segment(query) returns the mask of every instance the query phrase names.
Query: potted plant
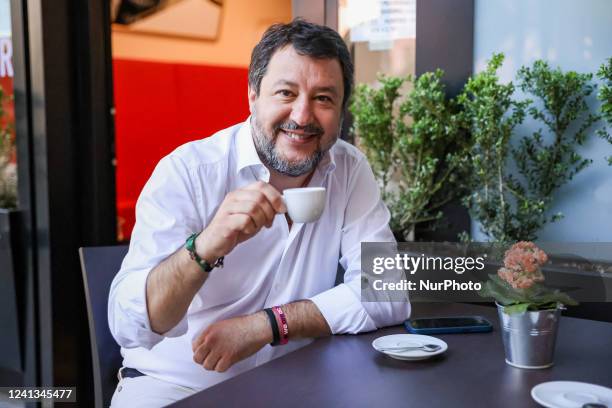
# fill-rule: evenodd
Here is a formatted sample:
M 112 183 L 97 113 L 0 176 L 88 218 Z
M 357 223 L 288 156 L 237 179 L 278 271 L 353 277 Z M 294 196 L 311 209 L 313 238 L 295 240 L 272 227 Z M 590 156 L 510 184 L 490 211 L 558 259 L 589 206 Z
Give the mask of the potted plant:
M 441 209 L 445 204 L 464 195 L 467 190 L 463 181 L 469 169 L 469 161 L 466 154 L 469 147 L 469 137 L 460 129 L 456 105 L 453 100 L 448 100 L 441 79 L 444 71 L 438 70 L 415 77 L 402 78 L 380 75 L 378 79 L 380 86 L 376 88 L 363 84 L 357 86 L 350 108 L 354 120 L 353 131 L 358 137 L 358 144 L 364 151 L 381 186 L 382 197 L 391 211 L 391 227 L 400 240 L 413 240 L 415 226 L 420 223 L 440 220 L 443 215 Z M 412 89 L 403 96 L 400 91 L 410 84 Z
M 555 192 L 593 162 L 579 154 L 578 148 L 587 142 L 592 133 L 588 130 L 600 119 L 600 115 L 590 113 L 586 100 L 593 93 L 592 74 L 581 74 L 573 71 L 563 72 L 560 68 L 553 69 L 544 61 L 538 60 L 530 67 L 522 67 L 518 73 L 518 86 L 535 100 L 516 101 L 513 97 L 515 87 L 513 83 L 501 84 L 497 72 L 504 60 L 503 54 L 495 54 L 488 63 L 486 70 L 470 78 L 458 100 L 464 108 L 463 121 L 475 140 L 471 154 L 474 169 L 469 176 L 472 192 L 464 201 L 473 218 L 479 221 L 481 230 L 496 242 L 515 242 L 521 240 L 535 240 L 540 229 L 548 223 L 558 221 L 564 216 L 560 213 L 550 214 Z M 516 127 L 521 124 L 527 114 L 543 126 L 530 135 L 520 138 L 514 147 L 511 141 L 516 132 Z M 518 174 L 508 171 L 514 167 Z
M 593 134 L 590 130 L 600 119 L 599 115 L 590 112 L 587 100 L 595 89 L 592 73 L 580 73 L 573 71 L 563 71 L 559 68 L 552 69 L 544 60 L 536 60 L 531 67 L 523 67 L 518 70 L 519 87 L 536 101 L 528 109 L 529 116 L 544 127 L 536 130 L 532 135 L 521 138 L 516 148 L 511 150 L 520 175 L 525 181 L 524 192 L 543 204 L 542 214 L 526 233 L 524 237 L 512 237 L 516 239 L 535 239 L 538 231 L 548 222 L 554 222 L 564 217 L 560 212 L 551 216 L 546 216 L 553 203 L 554 195 L 558 190 L 591 164 L 592 160 L 581 156 L 578 149 L 586 143 Z
M 484 297 L 495 298 L 499 316 L 507 364 L 520 368 L 538 369 L 553 366 L 554 351 L 561 310 L 567 305 L 577 305 L 572 298 L 557 289 L 549 288 L 542 284 L 544 277 L 540 268 L 548 261 L 547 254 L 531 242 L 520 241 L 511 246 L 505 253 L 502 267 L 498 270 L 497 275 L 489 275 L 489 280 L 485 282 L 479 294 Z
M 488 63 L 485 70 L 469 78 L 462 93 L 457 98 L 463 108 L 462 117 L 464 126 L 470 131 L 474 143 L 469 153 L 473 168 L 468 178 L 471 192 L 463 201 L 473 219 L 478 221 L 483 232 L 497 242 L 507 242 L 516 241 L 516 237 L 534 238 L 525 232 L 532 230 L 532 225 L 537 222 L 543 210 L 543 203 L 534 200 L 522 193 L 521 188 L 508 177 L 506 170 L 510 148 L 510 140 L 516 126 L 523 122 L 528 101 L 517 102 L 512 97 L 515 89 L 512 82 L 505 84 L 500 83 L 497 73 L 504 60 L 503 54 L 495 54 Z

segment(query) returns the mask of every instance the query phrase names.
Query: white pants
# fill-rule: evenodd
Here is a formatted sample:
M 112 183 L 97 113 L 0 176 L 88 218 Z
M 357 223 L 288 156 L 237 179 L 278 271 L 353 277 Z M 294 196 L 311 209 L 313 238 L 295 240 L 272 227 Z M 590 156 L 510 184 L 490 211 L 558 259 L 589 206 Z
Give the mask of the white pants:
M 194 394 L 198 390 L 174 384 L 148 376 L 143 376 L 132 378 L 123 378 L 120 371 L 118 375 L 119 382 L 111 401 L 111 408 L 152 408 L 163 407 Z

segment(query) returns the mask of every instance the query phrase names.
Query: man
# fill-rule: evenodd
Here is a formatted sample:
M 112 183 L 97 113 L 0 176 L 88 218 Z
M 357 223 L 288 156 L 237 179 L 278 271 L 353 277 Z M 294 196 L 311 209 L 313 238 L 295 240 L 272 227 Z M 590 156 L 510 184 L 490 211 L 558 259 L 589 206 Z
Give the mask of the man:
M 388 225 L 389 213 L 382 202 L 375 179 L 365 157 L 356 148 L 338 138 L 353 83 L 353 69 L 348 50 L 339 35 L 331 29 L 299 20 L 270 27 L 253 51 L 250 67 L 248 96 L 251 115 L 247 121 L 199 141 L 188 143 L 161 160 L 144 188 L 136 206 L 137 221 L 132 236 L 130 250 L 112 284 L 109 302 L 109 327 L 122 349 L 124 364 L 112 406 L 159 406 L 175 401 L 305 345 L 315 337 L 339 333 L 355 333 L 401 322 L 409 316 L 409 303 L 360 303 L 360 242 L 365 241 L 394 241 Z M 327 189 L 326 207 L 319 221 L 307 224 L 293 223 L 288 216 L 280 194 L 285 189 L 303 186 L 323 186 Z M 345 270 L 344 283 L 334 287 L 338 261 Z

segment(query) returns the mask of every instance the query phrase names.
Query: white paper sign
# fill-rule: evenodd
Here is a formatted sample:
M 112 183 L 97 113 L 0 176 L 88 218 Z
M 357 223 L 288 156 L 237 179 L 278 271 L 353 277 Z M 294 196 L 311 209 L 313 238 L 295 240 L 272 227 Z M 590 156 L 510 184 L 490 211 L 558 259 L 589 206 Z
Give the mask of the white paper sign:
M 11 38 L 0 38 L 0 77 L 14 77 L 14 72 L 12 62 L 12 56 L 13 54 Z
M 365 41 L 382 43 L 398 39 L 416 38 L 416 0 L 350 0 L 348 4 L 349 14 L 354 17 L 351 19 L 358 24 L 351 27 L 351 42 L 360 42 Z M 364 16 L 366 9 L 369 15 Z

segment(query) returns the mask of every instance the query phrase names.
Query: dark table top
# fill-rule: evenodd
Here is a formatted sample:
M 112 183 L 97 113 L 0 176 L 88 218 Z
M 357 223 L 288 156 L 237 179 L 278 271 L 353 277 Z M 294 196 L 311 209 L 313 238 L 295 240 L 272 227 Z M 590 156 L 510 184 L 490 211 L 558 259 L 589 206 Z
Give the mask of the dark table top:
M 341 335 L 320 339 L 305 347 L 198 393 L 173 405 L 176 408 L 219 406 L 228 407 L 259 407 L 286 406 L 291 408 L 304 407 L 367 407 L 380 406 L 439 407 L 539 407 L 529 395 L 532 387 L 542 382 L 560 380 L 582 381 L 612 387 L 612 324 L 575 318 L 561 318 L 555 356 L 555 364 L 552 368 L 540 370 L 527 370 L 510 367 L 505 361 L 496 308 L 466 304 L 413 304 L 413 317 L 472 315 L 483 315 L 494 325 L 494 332 L 487 333 L 436 335 L 449 344 L 448 352 L 428 360 L 411 362 L 394 360 L 374 350 L 370 344 L 375 338 L 385 335 L 406 332 L 401 325 L 359 335 Z

